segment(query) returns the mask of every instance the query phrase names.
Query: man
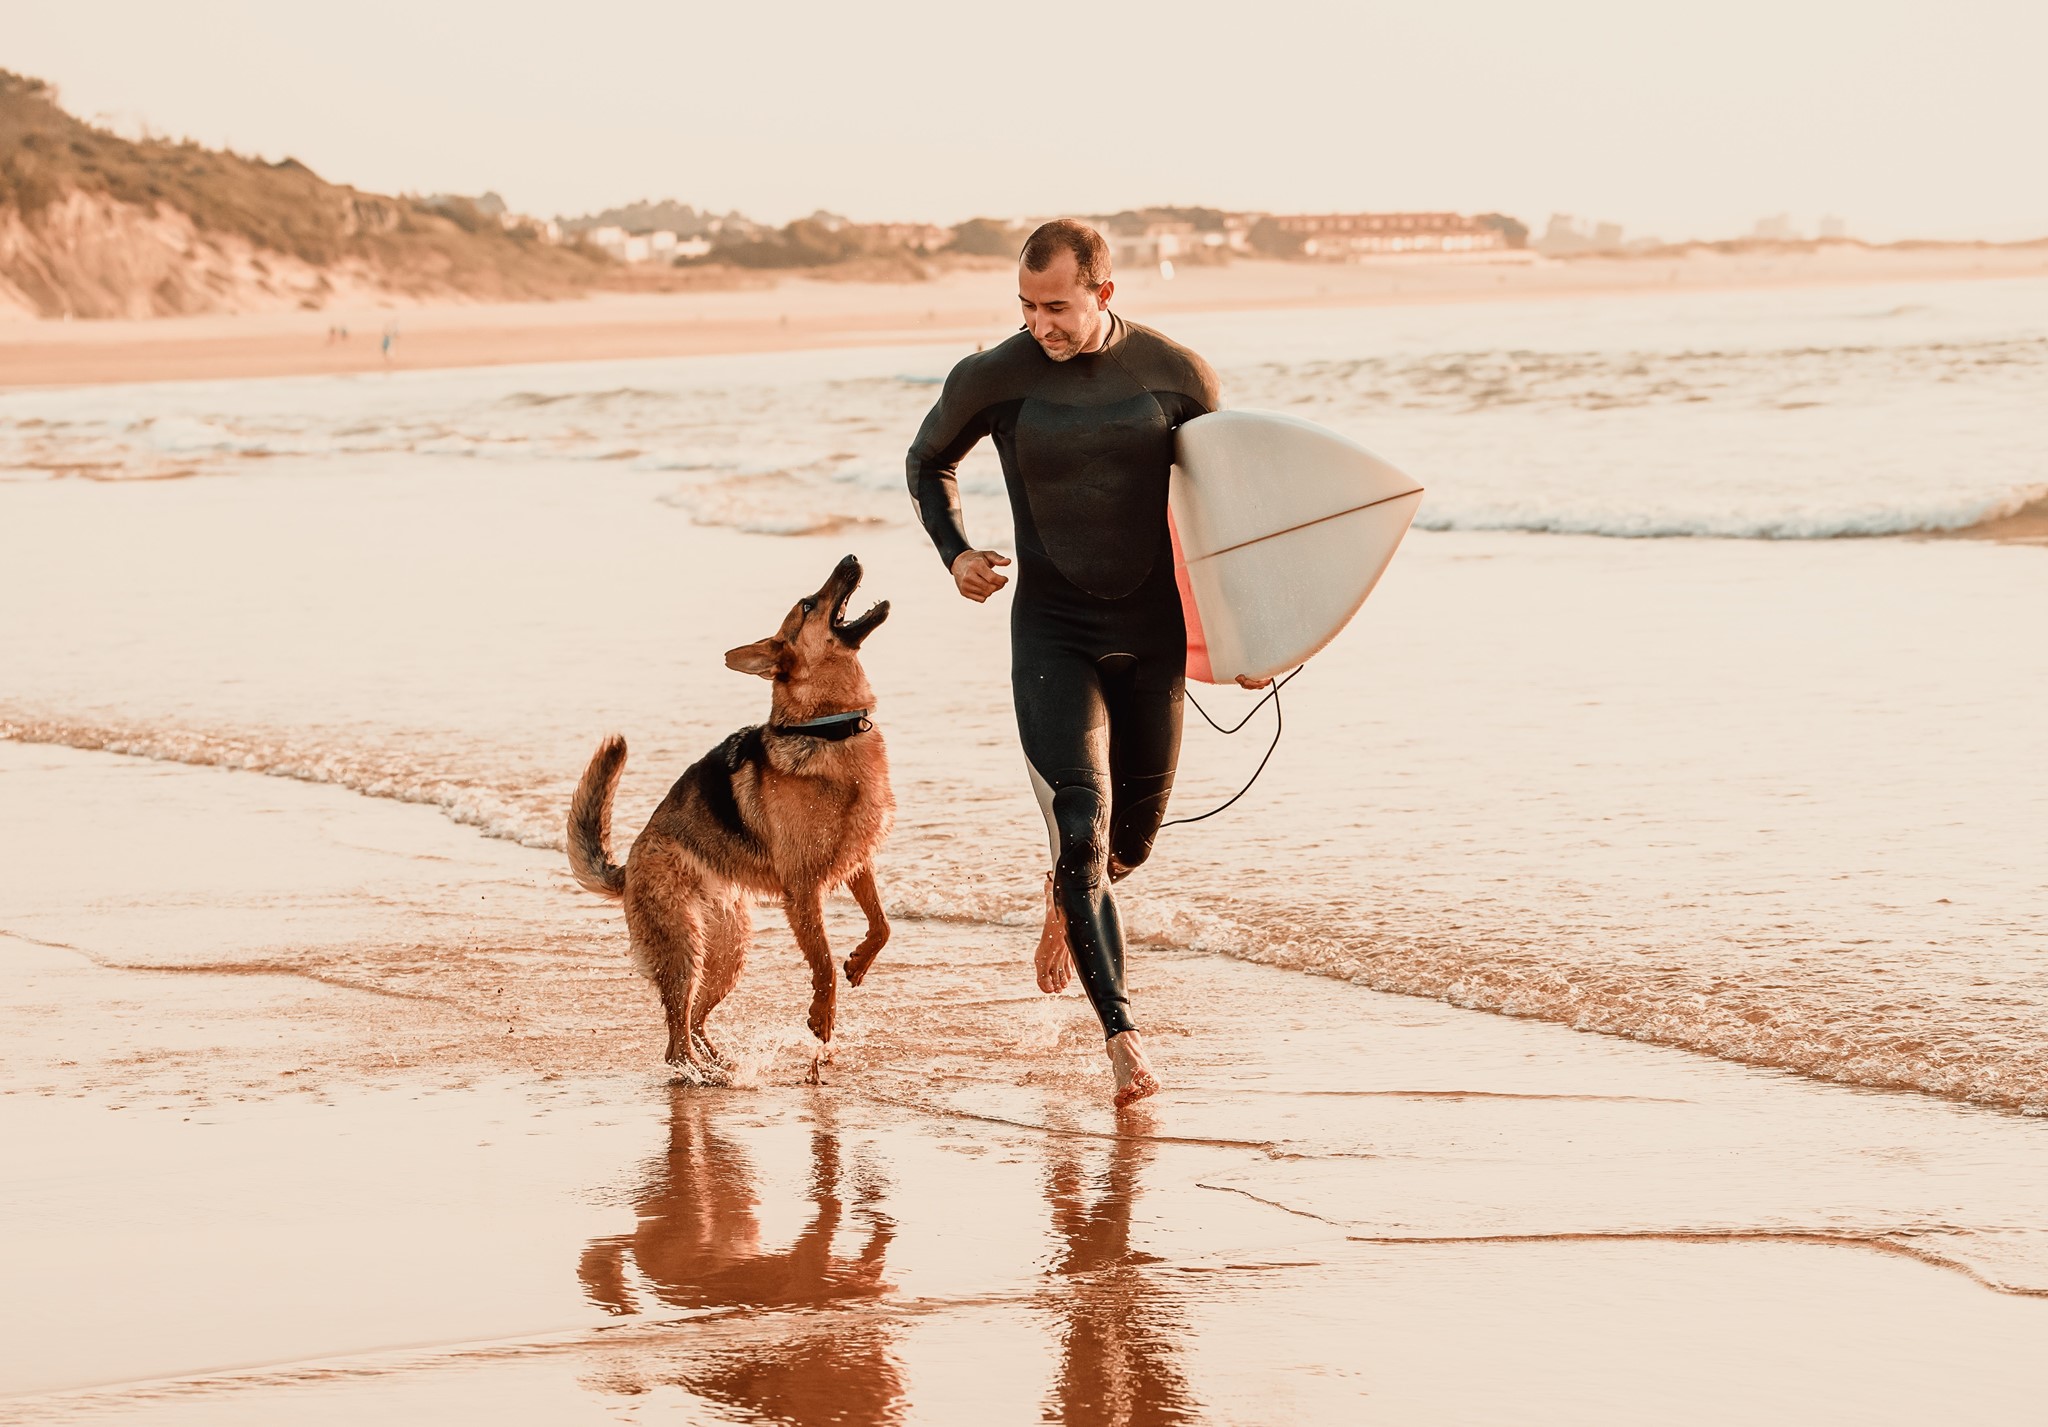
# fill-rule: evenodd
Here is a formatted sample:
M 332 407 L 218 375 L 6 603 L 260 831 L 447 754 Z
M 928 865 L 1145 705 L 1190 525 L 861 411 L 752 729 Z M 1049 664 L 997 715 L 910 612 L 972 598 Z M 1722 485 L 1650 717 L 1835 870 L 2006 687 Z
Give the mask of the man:
M 1040 989 L 1056 994 L 1075 968 L 1103 1026 L 1120 1108 L 1157 1091 L 1123 987 L 1124 938 L 1111 885 L 1145 861 L 1165 813 L 1180 743 L 1186 637 L 1166 519 L 1175 427 L 1218 406 L 1215 374 L 1198 355 L 1109 311 L 1113 289 L 1107 244 L 1091 227 L 1059 219 L 1034 230 L 1021 251 L 1017 280 L 1025 327 L 1013 338 L 957 363 L 909 452 L 907 478 L 922 520 L 963 597 L 982 603 L 1007 584 L 1008 557 L 972 546 L 965 532 L 955 476 L 958 462 L 986 435 L 997 445 L 1015 521 L 1019 585 L 1012 611 L 1013 691 L 1023 749 L 1053 844 L 1045 924 L 1036 959 Z

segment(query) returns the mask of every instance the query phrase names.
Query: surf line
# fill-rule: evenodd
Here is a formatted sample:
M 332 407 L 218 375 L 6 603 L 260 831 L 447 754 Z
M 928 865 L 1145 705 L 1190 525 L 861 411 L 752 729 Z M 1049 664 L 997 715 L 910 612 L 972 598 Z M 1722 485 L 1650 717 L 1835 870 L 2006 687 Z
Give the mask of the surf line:
M 1296 525 L 1247 539 L 1231 546 L 1205 553 L 1185 563 L 1191 564 L 1210 559 L 1270 539 L 1373 508 L 1379 505 L 1424 493 L 1425 488 L 1419 487 L 1378 499 L 1358 506 L 1303 522 Z

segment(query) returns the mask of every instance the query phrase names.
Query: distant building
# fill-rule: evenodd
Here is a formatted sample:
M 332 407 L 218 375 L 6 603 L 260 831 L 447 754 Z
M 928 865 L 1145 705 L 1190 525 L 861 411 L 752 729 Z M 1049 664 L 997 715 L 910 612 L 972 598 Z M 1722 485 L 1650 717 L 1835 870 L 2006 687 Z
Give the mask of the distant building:
M 1275 215 L 1266 220 L 1280 232 L 1300 241 L 1303 256 L 1329 261 L 1354 260 L 1374 256 L 1423 253 L 1448 254 L 1503 250 L 1507 245 L 1503 232 L 1464 215 L 1442 212 L 1374 213 Z
M 936 252 L 951 244 L 954 230 L 943 226 L 921 223 L 875 223 L 852 225 L 875 247 L 900 247 L 924 253 Z
M 557 245 L 561 239 L 561 227 L 556 221 L 536 218 L 528 215 L 507 211 L 497 215 L 501 227 L 509 232 L 525 229 L 530 231 L 544 242 Z
M 1820 218 L 1818 229 L 1819 237 L 1823 239 L 1843 239 L 1848 236 L 1846 220 L 1838 216 L 1831 215 Z
M 1104 236 L 1110 247 L 1113 266 L 1132 268 L 1168 262 L 1202 245 L 1202 238 L 1191 221 L 1174 219 L 1133 221 L 1122 225 L 1112 224 Z M 1223 236 L 1217 233 L 1219 244 Z
M 712 249 L 710 239 L 700 236 L 677 240 L 675 247 L 673 257 L 677 259 L 696 259 L 708 256 Z
M 1575 254 L 1622 251 L 1625 247 L 1622 225 L 1601 221 L 1587 230 L 1573 214 L 1552 214 L 1543 233 L 1533 246 L 1546 256 L 1565 256 Z
M 1796 239 L 1798 235 L 1788 215 L 1782 213 L 1759 219 L 1756 223 L 1752 236 L 1761 240 L 1784 241 Z

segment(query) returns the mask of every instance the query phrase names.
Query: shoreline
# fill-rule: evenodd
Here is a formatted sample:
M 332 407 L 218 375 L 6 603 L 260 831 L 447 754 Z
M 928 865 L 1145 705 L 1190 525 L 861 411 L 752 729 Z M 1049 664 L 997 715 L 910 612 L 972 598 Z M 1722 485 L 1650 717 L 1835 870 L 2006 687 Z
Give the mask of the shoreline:
M 0 390 L 712 355 L 998 339 L 1016 323 L 1000 268 L 960 268 L 919 283 L 865 283 L 796 278 L 778 284 L 663 294 L 607 293 L 550 303 L 439 305 L 148 319 L 0 322 Z M 1698 291 L 1730 291 L 1917 281 L 1966 281 L 2048 275 L 2048 244 L 2018 247 L 1725 252 L 1695 250 L 1680 255 L 1493 262 L 1388 261 L 1348 265 L 1263 262 L 1184 268 L 1170 281 L 1147 269 L 1118 276 L 1118 303 L 1144 321 L 1194 313 L 1504 301 Z M 387 327 L 397 334 L 388 362 L 380 348 Z M 334 328 L 347 328 L 347 341 L 330 340 Z
M 1914 538 L 1953 540 L 1976 540 L 2011 545 L 2048 546 L 2048 497 L 2042 497 L 2007 515 L 1991 518 L 1957 530 L 1927 533 Z
M 1923 1361 L 1970 1362 L 1974 1421 L 2023 1421 L 2034 1400 L 2023 1347 L 2048 1326 L 2048 1273 L 2027 1211 L 2048 1171 L 2035 1124 L 1924 1098 L 1826 1086 L 1676 1051 L 1156 946 L 1143 959 L 1166 1093 L 1117 1117 L 1080 998 L 1029 994 L 1026 928 L 972 928 L 905 917 L 869 984 L 847 1000 L 841 1057 L 821 1089 L 799 1087 L 801 966 L 786 931 L 767 918 L 734 1011 L 746 1081 L 723 1091 L 674 1086 L 658 1063 L 652 992 L 629 971 L 615 909 L 571 890 L 558 858 L 447 826 L 434 811 L 234 770 L 181 769 L 123 756 L 0 743 L 0 774 L 25 809 L 8 852 L 38 875 L 0 937 L 0 1018 L 18 1052 L 0 1079 L 0 1123 L 26 1152 L 9 1165 L 7 1247 L 23 1283 L 3 1326 L 25 1354 L 0 1381 L 0 1419 L 351 1422 L 376 1409 L 409 1420 L 487 1398 L 507 1423 L 601 1420 L 631 1401 L 727 1412 L 839 1411 L 1092 1422 L 1119 1391 L 1192 1417 L 1354 1420 L 1389 1410 L 1537 1421 L 1636 1421 L 1645 1394 L 1696 1366 L 1703 1338 L 1749 1367 L 1674 1404 L 1673 1421 L 1807 1421 L 1817 1403 L 1926 1417 L 1957 1388 Z M 119 903 L 93 901 L 94 870 L 59 853 L 112 831 L 130 867 Z M 968 1000 L 1001 1007 L 1012 1045 L 967 1041 L 929 1017 Z M 420 931 L 483 889 L 495 915 Z M 1277 1023 L 1232 1014 L 1249 1000 L 1286 1005 Z M 834 943 L 846 943 L 858 914 L 834 900 Z M 121 1169 L 154 1166 L 146 1202 Z

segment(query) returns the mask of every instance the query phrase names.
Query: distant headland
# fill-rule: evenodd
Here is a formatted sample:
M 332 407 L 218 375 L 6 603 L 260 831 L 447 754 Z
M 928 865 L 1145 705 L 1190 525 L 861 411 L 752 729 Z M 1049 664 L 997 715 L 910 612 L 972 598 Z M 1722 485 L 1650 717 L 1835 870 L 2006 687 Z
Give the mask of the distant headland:
M 142 318 L 204 314 L 338 312 L 433 305 L 523 303 L 615 292 L 662 293 L 758 288 L 792 276 L 831 282 L 923 284 L 960 269 L 1008 264 L 1035 220 L 981 217 L 951 226 L 920 222 L 860 223 L 823 211 L 778 227 L 669 200 L 644 200 L 577 217 L 544 218 L 515 212 L 496 193 L 387 196 L 329 182 L 291 157 L 274 162 L 181 140 L 123 137 L 67 114 L 46 82 L 0 70 L 0 318 Z M 1811 259 L 1825 250 L 1878 250 L 1848 236 L 1841 219 L 1822 219 L 1818 237 L 1799 236 L 1782 217 L 1764 220 L 1751 237 L 1727 242 L 1624 241 L 1620 227 L 1553 214 L 1540 234 L 1507 213 L 1389 212 L 1278 214 L 1191 207 L 1152 207 L 1088 216 L 1109 236 L 1120 277 L 1140 272 L 1162 278 L 1231 264 L 1512 265 L 1704 258 L 1724 260 L 1770 254 Z M 1985 249 L 1996 245 L 1890 244 L 1891 252 L 1939 246 Z

